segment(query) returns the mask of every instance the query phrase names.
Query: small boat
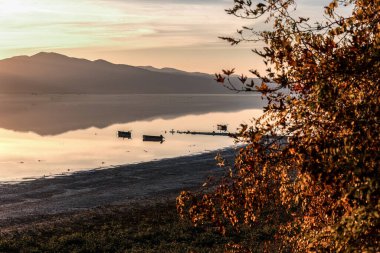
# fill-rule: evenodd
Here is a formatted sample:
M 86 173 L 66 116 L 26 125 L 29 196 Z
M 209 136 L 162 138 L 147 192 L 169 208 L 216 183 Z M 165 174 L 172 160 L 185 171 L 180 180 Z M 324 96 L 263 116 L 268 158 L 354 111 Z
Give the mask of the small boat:
M 131 131 L 118 131 L 118 137 L 120 138 L 124 138 L 122 139 L 126 138 L 131 139 Z
M 159 142 L 163 143 L 162 142 L 164 141 L 164 137 L 162 135 L 158 136 L 144 135 L 143 136 L 143 141 Z
M 219 124 L 217 126 L 217 130 L 223 131 L 227 131 L 227 125 Z

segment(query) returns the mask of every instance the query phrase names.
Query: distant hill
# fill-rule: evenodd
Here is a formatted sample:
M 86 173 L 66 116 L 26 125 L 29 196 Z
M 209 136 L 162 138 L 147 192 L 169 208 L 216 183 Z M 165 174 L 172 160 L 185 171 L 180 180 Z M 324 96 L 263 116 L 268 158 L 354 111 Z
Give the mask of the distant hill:
M 43 52 L 32 56 L 21 56 L 0 60 L 0 93 L 5 93 L 64 94 L 160 94 L 171 93 L 188 94 L 192 93 L 199 94 L 215 94 L 232 93 L 215 82 L 213 76 L 200 73 L 190 73 L 170 68 L 158 69 L 151 67 L 137 67 L 119 64 L 113 64 L 104 60 L 91 61 L 84 59 L 73 58 L 55 53 L 47 53 Z
M 166 68 L 156 68 L 152 66 L 137 66 L 140 68 L 145 69 L 151 71 L 165 73 L 181 74 L 192 75 L 197 76 L 210 77 L 210 74 L 203 73 L 199 72 L 188 72 L 180 70 L 173 68 L 164 67 Z

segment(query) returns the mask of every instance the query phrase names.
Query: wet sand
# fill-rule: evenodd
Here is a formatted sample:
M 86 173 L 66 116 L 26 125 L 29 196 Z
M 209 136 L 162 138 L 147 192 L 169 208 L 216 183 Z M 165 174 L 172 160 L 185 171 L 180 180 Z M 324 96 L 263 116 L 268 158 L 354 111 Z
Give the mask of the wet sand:
M 116 205 L 150 204 L 175 198 L 181 191 L 199 188 L 207 178 L 212 177 L 216 178 L 221 176 L 225 171 L 216 165 L 215 156 L 219 152 L 228 160 L 233 160 L 235 150 L 231 148 L 192 156 L 187 156 L 116 167 L 108 169 L 79 172 L 69 175 L 52 178 L 43 178 L 16 184 L 0 184 L 0 228 L 13 223 L 17 220 L 28 219 L 41 216 L 74 212 L 82 210 L 87 210 L 97 207 Z

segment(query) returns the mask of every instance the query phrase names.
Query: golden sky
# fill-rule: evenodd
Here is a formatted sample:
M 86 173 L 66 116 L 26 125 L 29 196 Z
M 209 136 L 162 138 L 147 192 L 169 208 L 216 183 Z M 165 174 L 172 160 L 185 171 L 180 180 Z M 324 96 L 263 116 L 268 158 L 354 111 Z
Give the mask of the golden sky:
M 62 53 L 74 57 L 85 58 L 93 60 L 101 58 L 116 63 L 135 65 L 151 65 L 157 67 L 172 67 L 189 71 L 196 71 L 212 73 L 218 72 L 223 68 L 229 68 L 236 67 L 238 72 L 246 73 L 250 68 L 264 69 L 259 57 L 253 55 L 250 50 L 253 46 L 248 44 L 236 47 L 232 47 L 227 43 L 217 38 L 223 36 L 233 35 L 235 31 L 243 25 L 250 25 L 255 24 L 227 15 L 224 10 L 232 6 L 233 0 L 0 0 L 0 58 L 5 58 L 17 55 L 32 55 L 41 51 Z M 320 0 L 303 0 L 310 9 Z M 258 27 L 262 27 L 264 23 L 258 23 Z

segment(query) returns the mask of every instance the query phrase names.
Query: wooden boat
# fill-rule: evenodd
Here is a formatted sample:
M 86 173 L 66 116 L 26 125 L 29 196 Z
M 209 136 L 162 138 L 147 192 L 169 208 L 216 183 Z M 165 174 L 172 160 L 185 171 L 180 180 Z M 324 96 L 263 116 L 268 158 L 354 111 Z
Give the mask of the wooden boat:
M 126 138 L 131 139 L 131 131 L 118 131 L 118 137 L 120 138 L 124 138 L 122 139 Z
M 219 124 L 217 126 L 217 130 L 223 131 L 227 131 L 227 125 Z
M 159 142 L 163 143 L 162 142 L 164 141 L 164 137 L 162 135 L 158 136 L 144 135 L 143 136 L 143 141 Z

